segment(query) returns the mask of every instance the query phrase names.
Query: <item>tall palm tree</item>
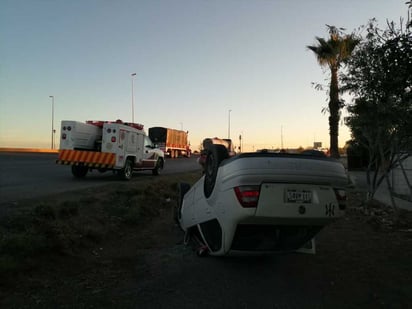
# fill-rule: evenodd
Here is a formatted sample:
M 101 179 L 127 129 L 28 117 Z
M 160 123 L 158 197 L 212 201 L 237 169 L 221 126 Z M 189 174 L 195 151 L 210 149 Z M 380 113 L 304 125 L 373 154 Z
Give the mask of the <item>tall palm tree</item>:
M 307 46 L 308 49 L 313 51 L 320 65 L 329 67 L 331 75 L 331 79 L 329 93 L 329 101 L 328 105 L 329 115 L 330 151 L 330 155 L 335 158 L 339 158 L 338 141 L 340 111 L 343 106 L 343 102 L 340 101 L 339 96 L 338 70 L 344 61 L 351 56 L 354 49 L 360 40 L 356 38 L 354 34 L 347 35 L 342 33 L 341 30 L 333 26 L 327 25 L 329 31 L 330 37 L 327 39 L 316 37 L 318 45 Z

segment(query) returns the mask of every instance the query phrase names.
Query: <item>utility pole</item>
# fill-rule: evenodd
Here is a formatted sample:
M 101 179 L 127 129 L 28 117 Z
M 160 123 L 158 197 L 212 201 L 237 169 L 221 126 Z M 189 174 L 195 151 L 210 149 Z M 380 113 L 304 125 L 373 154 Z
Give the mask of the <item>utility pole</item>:
M 228 113 L 228 139 L 230 139 L 230 114 L 232 110 L 229 110 Z
M 134 123 L 134 76 L 136 76 L 136 73 L 132 73 L 131 75 L 132 85 L 132 123 Z
M 48 97 L 52 99 L 52 109 L 51 126 L 51 149 L 54 149 L 54 132 L 55 134 L 54 127 L 54 96 L 50 96 Z
M 281 149 L 284 149 L 283 144 L 283 125 L 281 125 Z

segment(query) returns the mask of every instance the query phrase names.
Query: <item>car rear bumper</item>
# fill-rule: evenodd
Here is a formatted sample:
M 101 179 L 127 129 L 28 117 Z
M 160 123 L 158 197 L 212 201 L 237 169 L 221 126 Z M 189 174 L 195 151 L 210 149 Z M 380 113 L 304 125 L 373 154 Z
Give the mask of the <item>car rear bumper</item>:
M 248 224 L 239 224 L 236 229 L 230 248 L 230 250 L 241 251 L 274 252 L 288 252 L 295 251 L 300 248 L 317 234 L 324 226 L 296 225 L 270 225 Z

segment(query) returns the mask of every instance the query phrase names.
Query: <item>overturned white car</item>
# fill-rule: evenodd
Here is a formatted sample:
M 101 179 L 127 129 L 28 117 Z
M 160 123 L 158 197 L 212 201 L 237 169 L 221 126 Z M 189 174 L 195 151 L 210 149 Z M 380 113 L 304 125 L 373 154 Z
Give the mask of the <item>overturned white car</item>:
M 180 197 L 176 210 L 176 219 L 185 233 L 185 243 L 194 240 L 198 243 L 198 254 L 207 253 L 218 256 L 236 253 L 244 253 L 257 252 L 261 253 L 282 252 L 292 252 L 306 248 L 314 254 L 314 236 L 326 225 L 344 215 L 346 203 L 346 190 L 348 179 L 343 165 L 337 160 L 323 156 L 310 154 L 294 154 L 265 152 L 243 153 L 229 158 L 227 148 L 221 145 L 211 145 L 207 152 L 204 176 L 191 187 L 186 184 L 180 184 Z

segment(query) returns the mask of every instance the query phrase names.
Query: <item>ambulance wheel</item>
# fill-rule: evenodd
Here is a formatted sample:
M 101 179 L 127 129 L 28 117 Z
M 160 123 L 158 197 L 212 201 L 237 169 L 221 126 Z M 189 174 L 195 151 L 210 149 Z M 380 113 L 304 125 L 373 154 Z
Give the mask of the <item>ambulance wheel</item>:
M 72 165 L 71 168 L 73 176 L 77 178 L 84 178 L 86 175 L 88 171 L 88 167 L 87 166 L 79 165 Z
M 215 185 L 218 169 L 221 162 L 225 159 L 229 157 L 227 149 L 224 145 L 214 144 L 207 148 L 207 154 L 205 164 L 204 177 L 204 193 L 206 198 L 210 197 L 213 191 Z
M 121 171 L 120 173 L 121 177 L 125 180 L 130 180 L 132 178 L 133 170 L 133 163 L 131 159 L 127 159 L 124 167 Z
M 155 168 L 152 170 L 152 174 L 155 175 L 159 175 L 161 170 L 163 169 L 164 163 L 164 162 L 162 158 L 158 158 L 158 160 L 157 160 Z

